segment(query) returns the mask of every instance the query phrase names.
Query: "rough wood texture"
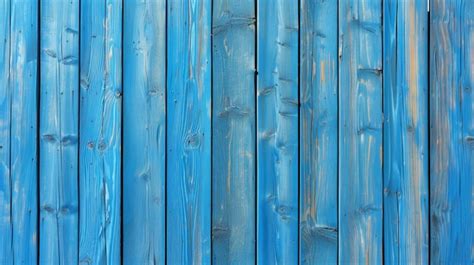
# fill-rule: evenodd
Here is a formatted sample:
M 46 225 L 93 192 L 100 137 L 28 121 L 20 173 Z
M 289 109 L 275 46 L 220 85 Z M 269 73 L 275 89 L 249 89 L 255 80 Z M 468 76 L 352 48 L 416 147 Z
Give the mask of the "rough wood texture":
M 314 0 L 300 0 L 300 99 L 301 103 L 300 118 L 300 223 L 300 258 L 302 264 L 335 264 L 337 260 L 337 165 L 338 124 L 338 89 L 337 72 L 338 68 L 337 51 L 337 20 L 337 1 Z
M 99 3 L 95 0 L 81 0 L 80 77 L 80 201 L 79 262 L 86 264 L 120 264 L 121 216 L 120 210 L 121 190 L 121 119 L 122 97 L 122 1 L 114 0 L 103 0 Z
M 124 264 L 165 264 L 165 178 L 166 90 L 166 0 L 144 0 L 124 1 L 124 72 L 123 155 L 123 182 L 123 258 Z
M 255 78 L 256 68 L 255 47 L 256 43 L 255 34 L 255 4 L 254 0 L 235 1 L 231 0 L 214 0 L 212 29 L 213 37 L 213 101 L 212 154 L 213 158 L 212 179 L 212 252 L 213 264 L 254 264 L 256 259 L 255 246 L 256 239 L 255 214 L 255 168 L 256 164 L 255 91 Z
M 428 17 L 426 1 L 389 1 L 384 4 L 384 115 L 385 119 L 384 136 L 384 260 L 386 264 L 428 264 L 428 237 L 428 118 Z
M 257 152 L 259 156 L 257 167 L 257 201 L 258 205 L 257 220 L 258 241 L 257 246 L 257 264 L 298 264 L 298 258 L 298 6 L 288 0 L 258 0 L 257 26 L 258 61 L 257 114 Z
M 51 264 L 70 264 L 78 262 L 78 155 L 79 75 L 79 1 L 62 1 L 42 0 L 40 8 L 41 12 L 40 17 L 41 24 L 40 35 L 41 80 L 40 95 L 40 171 L 40 233 L 44 235 L 40 239 L 40 263 Z
M 474 264 L 474 116 L 474 98 L 473 94 L 474 82 L 474 2 L 469 0 L 431 0 L 430 29 L 430 88 L 430 194 L 430 212 L 431 232 L 430 263 L 435 264 Z
M 382 263 L 382 156 L 382 2 L 374 0 L 352 0 L 339 2 L 339 104 L 340 108 L 339 117 L 339 233 L 340 242 L 338 254 L 340 263 L 376 264 Z
M 211 258 L 211 82 L 211 0 L 177 0 L 168 2 L 168 31 L 167 106 L 167 230 L 167 263 L 172 264 L 211 264 Z

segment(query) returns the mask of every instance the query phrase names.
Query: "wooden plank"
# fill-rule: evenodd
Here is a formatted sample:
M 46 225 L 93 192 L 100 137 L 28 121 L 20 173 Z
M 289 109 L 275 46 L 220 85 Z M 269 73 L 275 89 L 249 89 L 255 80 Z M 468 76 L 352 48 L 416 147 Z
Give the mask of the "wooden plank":
M 337 73 L 338 69 L 337 50 L 337 28 L 338 18 L 337 1 L 315 1 L 301 0 L 300 5 L 300 78 L 300 99 L 301 103 L 300 118 L 300 256 L 301 264 L 337 264 L 337 183 L 338 109 L 338 86 Z
M 112 0 L 105 0 L 99 3 L 93 0 L 81 0 L 80 75 L 80 199 L 79 263 L 91 264 L 120 264 L 121 217 L 120 207 L 121 201 L 121 132 L 122 83 L 122 31 L 122 1 Z
M 168 2 L 168 18 L 167 37 L 168 41 L 167 84 L 167 217 L 167 264 L 211 264 L 211 259 L 211 124 L 211 0 L 178 0 Z
M 38 54 L 38 1 L 29 1 L 13 0 L 11 4 L 11 28 L 10 32 L 11 42 L 10 72 L 9 81 L 11 97 L 10 152 L 11 190 L 12 239 L 13 259 L 14 264 L 33 264 L 37 263 L 38 240 L 37 225 L 38 212 L 37 205 L 37 185 L 38 181 L 37 162 L 37 118 L 38 78 L 37 74 Z
M 384 105 L 385 126 L 384 131 L 384 263 L 389 264 L 428 264 L 428 258 L 428 154 L 428 78 L 428 17 L 426 1 L 388 1 L 384 6 Z
M 343 263 L 374 264 L 382 263 L 382 177 L 382 44 L 382 2 L 371 0 L 352 0 L 339 2 L 339 103 L 340 109 L 339 118 L 339 236 L 341 240 L 338 245 L 338 262 Z
M 256 239 L 255 222 L 255 196 L 256 153 L 255 126 L 255 80 L 256 68 L 255 47 L 256 43 L 255 28 L 255 0 L 238 1 L 228 0 L 213 0 L 213 7 L 213 114 L 213 122 L 212 131 L 213 135 L 212 202 L 212 252 L 214 264 L 252 264 L 256 261 L 255 244 Z
M 11 19 L 10 12 L 11 2 L 9 0 L 5 1 L 0 1 L 0 16 L 3 22 L 0 25 L 0 264 L 4 264 L 8 265 L 13 264 L 13 253 L 11 203 L 11 196 L 12 188 L 11 181 L 10 158 L 10 137 L 11 115 L 11 90 L 9 85 L 10 71 L 10 57 L 11 51 L 10 25 Z
M 41 54 L 40 121 L 40 210 L 40 263 L 63 264 L 70 264 L 78 262 L 78 165 L 79 63 L 79 0 L 67 1 L 41 0 L 40 28 L 40 50 Z
M 430 243 L 430 263 L 435 264 L 472 264 L 474 260 L 474 132 L 474 97 L 472 91 L 474 83 L 474 2 L 467 0 L 450 1 L 446 0 L 431 0 L 430 29 L 430 162 L 430 219 L 431 225 Z
M 124 73 L 123 80 L 124 84 L 123 141 L 123 176 L 123 259 L 125 264 L 165 264 L 165 160 L 166 104 L 166 0 L 149 0 L 143 1 L 135 0 L 133 1 L 124 1 L 124 40 L 123 47 Z
M 257 200 L 258 204 L 257 221 L 258 240 L 257 245 L 257 264 L 298 264 L 298 258 L 298 22 L 298 6 L 288 0 L 279 0 L 275 1 L 259 0 L 257 8 L 258 12 L 257 29 L 258 56 L 257 63 L 258 78 L 257 91 L 257 151 L 258 155 L 257 174 Z

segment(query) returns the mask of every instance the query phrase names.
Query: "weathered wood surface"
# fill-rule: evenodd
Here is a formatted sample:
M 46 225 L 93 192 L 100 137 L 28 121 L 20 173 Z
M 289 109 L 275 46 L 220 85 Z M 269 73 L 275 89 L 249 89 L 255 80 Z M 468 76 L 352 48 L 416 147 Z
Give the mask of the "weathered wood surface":
M 124 97 L 123 104 L 123 161 L 123 196 L 123 264 L 165 264 L 165 187 L 166 89 L 166 0 L 124 1 L 123 50 L 124 69 L 123 84 Z
M 168 31 L 167 94 L 167 216 L 167 263 L 172 264 L 211 264 L 211 258 L 211 0 L 177 0 L 168 2 Z
M 300 259 L 302 264 L 335 264 L 337 260 L 337 216 L 338 150 L 338 123 L 338 85 L 337 32 L 338 18 L 337 1 L 323 1 L 301 0 L 300 5 L 300 100 L 301 104 L 300 115 L 300 132 L 299 136 L 300 154 L 300 227 Z
M 384 264 L 428 264 L 429 246 L 428 239 L 428 163 L 429 159 L 428 132 L 428 24 L 427 1 L 389 1 L 384 3 L 384 77 L 384 114 L 385 120 L 384 135 Z
M 212 116 L 212 238 L 212 258 L 214 264 L 253 264 L 256 259 L 256 158 L 256 124 L 255 107 L 256 89 L 255 85 L 256 71 L 256 19 L 255 0 L 234 1 L 230 0 L 214 0 L 212 18 L 213 54 L 212 71 L 213 75 Z
M 40 263 L 49 264 L 70 264 L 78 262 L 78 211 L 79 205 L 78 188 L 78 142 L 79 88 L 79 1 L 61 1 L 41 0 L 40 11 L 40 61 L 40 80 L 40 155 L 41 159 L 40 168 L 40 234 L 47 235 L 40 238 L 40 250 L 39 257 Z
M 122 2 L 115 0 L 101 0 L 99 5 L 97 0 L 81 0 L 80 53 L 80 153 L 79 161 L 80 167 L 80 183 L 79 264 L 119 264 L 121 260 L 121 153 L 122 85 Z
M 472 264 L 474 260 L 474 112 L 474 98 L 472 90 L 474 86 L 474 2 L 469 0 L 455 0 L 449 1 L 431 0 L 430 27 L 430 174 L 430 243 L 430 263 L 435 264 Z
M 382 263 L 382 182 L 383 178 L 382 169 L 383 152 L 382 147 L 382 16 L 382 2 L 373 0 L 360 1 L 356 0 L 339 2 L 339 117 L 339 229 L 338 262 L 343 263 L 374 264 Z

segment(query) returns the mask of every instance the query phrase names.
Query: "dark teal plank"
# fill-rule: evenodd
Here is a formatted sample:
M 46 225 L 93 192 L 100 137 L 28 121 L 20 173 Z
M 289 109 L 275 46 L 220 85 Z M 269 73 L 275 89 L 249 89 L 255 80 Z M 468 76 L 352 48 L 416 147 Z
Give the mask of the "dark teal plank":
M 78 166 L 79 66 L 78 62 L 79 52 L 79 0 L 67 1 L 41 0 L 40 13 L 40 49 L 41 65 L 40 110 L 40 207 L 40 263 L 47 264 L 67 264 L 78 263 Z
M 255 0 L 236 1 L 230 0 L 213 0 L 213 19 L 212 23 L 213 43 L 213 85 L 212 168 L 212 246 L 213 264 L 255 264 L 256 256 L 255 249 L 256 233 L 255 202 L 256 198 L 255 187 L 256 145 L 255 110 L 255 78 L 256 68 L 255 47 L 256 43 L 255 28 Z
M 10 56 L 9 90 L 11 103 L 10 122 L 10 150 L 11 206 L 12 244 L 13 264 L 35 264 L 37 260 L 38 237 L 37 224 L 38 213 L 37 204 L 37 114 L 38 85 L 37 81 L 38 47 L 38 2 L 32 1 L 11 0 Z
M 384 113 L 385 120 L 384 137 L 384 259 L 386 264 L 428 264 L 428 236 L 428 112 L 428 24 L 427 1 L 389 1 L 384 4 Z
M 430 25 L 430 160 L 430 260 L 431 264 L 474 264 L 474 131 L 474 97 L 472 91 L 474 84 L 474 2 L 469 0 L 431 0 Z
M 121 237 L 120 233 L 121 219 L 120 207 L 121 193 L 121 119 L 122 97 L 122 1 L 116 0 L 81 0 L 80 75 L 80 199 L 79 263 L 87 264 L 119 264 L 121 259 L 120 254 Z
M 165 125 L 166 75 L 166 0 L 124 1 L 124 45 L 123 49 L 124 71 L 124 78 L 123 147 L 123 255 L 124 264 L 164 264 L 165 260 L 165 139 L 166 129 Z
M 177 0 L 168 2 L 167 45 L 168 58 L 167 67 L 167 197 L 167 264 L 211 264 L 211 258 L 211 82 L 211 0 Z
M 338 106 L 337 101 L 338 82 L 337 77 L 338 66 L 337 53 L 337 1 L 311 0 L 300 0 L 300 7 L 300 98 L 301 104 L 300 119 L 300 259 L 302 264 L 335 264 L 337 260 L 337 145 L 338 138 L 337 129 Z
M 258 0 L 257 29 L 258 56 L 257 115 L 257 140 L 258 144 L 257 185 L 258 194 L 257 199 L 258 206 L 257 221 L 258 240 L 257 245 L 257 264 L 298 264 L 298 258 L 298 6 L 288 0 Z
M 382 1 L 372 0 L 350 0 L 339 2 L 339 104 L 340 108 L 339 117 L 339 230 L 338 259 L 339 263 L 376 264 L 382 263 L 382 198 L 383 190 L 382 181 L 383 177 L 382 170 L 382 121 Z

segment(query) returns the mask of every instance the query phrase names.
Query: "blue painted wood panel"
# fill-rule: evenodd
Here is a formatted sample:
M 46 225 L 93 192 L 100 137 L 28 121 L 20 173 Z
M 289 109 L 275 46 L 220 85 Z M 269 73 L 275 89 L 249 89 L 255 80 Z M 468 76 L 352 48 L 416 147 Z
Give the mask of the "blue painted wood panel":
M 166 104 L 166 0 L 124 1 L 123 36 L 123 59 L 124 63 L 123 88 L 123 161 L 123 197 L 123 264 L 165 264 L 165 174 Z
M 40 60 L 41 78 L 40 91 L 40 155 L 41 159 L 40 168 L 40 234 L 47 235 L 40 237 L 40 245 L 39 262 L 47 264 L 65 264 L 78 263 L 78 225 L 79 221 L 78 212 L 79 204 L 78 189 L 78 138 L 79 92 L 79 1 L 61 1 L 41 0 L 40 5 Z
M 374 0 L 352 0 L 339 2 L 339 108 L 339 226 L 338 263 L 382 264 L 382 162 L 383 158 L 382 143 L 382 16 L 382 2 Z
M 337 32 L 338 18 L 337 1 L 324 1 L 300 0 L 300 57 L 299 61 L 300 71 L 300 132 L 299 136 L 300 156 L 300 226 L 300 259 L 302 264 L 335 264 L 337 260 L 337 236 L 338 232 L 337 193 L 338 173 L 337 169 L 338 161 L 338 83 Z
M 256 28 L 256 2 L 252 0 L 237 1 L 227 0 L 213 0 L 212 28 L 213 40 L 213 60 L 212 71 L 213 75 L 212 150 L 212 251 L 213 264 L 253 264 L 256 260 L 256 120 L 255 112 L 256 104 Z
M 257 151 L 258 155 L 257 166 L 257 232 L 257 264 L 298 264 L 298 258 L 298 6 L 288 0 L 259 0 L 257 8 L 257 45 L 258 62 L 257 103 Z
M 122 85 L 122 1 L 114 0 L 104 0 L 100 1 L 88 0 L 81 0 L 80 51 L 80 158 L 80 183 L 79 262 L 87 264 L 119 264 L 121 260 L 121 153 Z
M 435 264 L 472 264 L 474 260 L 474 150 L 473 146 L 474 134 L 474 97 L 472 91 L 474 84 L 474 3 L 468 0 L 455 0 L 451 1 L 431 0 L 430 27 L 430 181 L 430 243 L 430 263 Z
M 167 237 L 167 264 L 211 264 L 211 258 L 211 82 L 211 1 L 191 0 L 178 0 L 168 2 L 167 54 L 167 196 Z
M 385 119 L 384 134 L 384 264 L 427 264 L 429 247 L 428 236 L 428 153 L 428 63 L 428 17 L 426 1 L 388 1 L 384 6 L 384 92 L 384 115 Z

